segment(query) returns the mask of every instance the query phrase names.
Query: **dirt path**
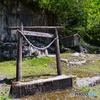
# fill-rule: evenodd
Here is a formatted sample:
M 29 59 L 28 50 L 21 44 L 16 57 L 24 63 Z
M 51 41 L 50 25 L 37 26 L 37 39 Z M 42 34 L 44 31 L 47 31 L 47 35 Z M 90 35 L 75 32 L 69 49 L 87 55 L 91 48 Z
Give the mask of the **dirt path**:
M 2 90 L 2 86 L 3 84 L 2 85 L 3 76 L 4 75 L 0 75 L 0 97 L 1 95 Z
M 6 84 L 7 79 L 4 74 L 3 76 L 0 72 L 0 98 L 3 97 L 10 95 L 9 94 L 10 89 L 10 85 Z

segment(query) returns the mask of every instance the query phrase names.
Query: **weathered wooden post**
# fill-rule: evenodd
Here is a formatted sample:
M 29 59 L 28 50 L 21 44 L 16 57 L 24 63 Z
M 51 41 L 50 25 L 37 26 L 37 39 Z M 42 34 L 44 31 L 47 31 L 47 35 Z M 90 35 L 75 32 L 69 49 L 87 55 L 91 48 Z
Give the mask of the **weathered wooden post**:
M 21 65 L 22 61 L 22 46 L 23 36 L 19 33 L 18 32 L 18 37 L 17 50 L 17 61 L 16 74 L 16 81 L 20 81 L 22 77 L 22 63 Z M 20 28 L 21 32 L 23 32 L 23 24 L 22 22 Z
M 56 57 L 57 67 L 57 71 L 58 75 L 62 75 L 61 66 L 60 54 L 59 45 L 59 38 L 57 28 L 55 28 L 55 36 L 57 39 L 55 42 L 55 49 Z

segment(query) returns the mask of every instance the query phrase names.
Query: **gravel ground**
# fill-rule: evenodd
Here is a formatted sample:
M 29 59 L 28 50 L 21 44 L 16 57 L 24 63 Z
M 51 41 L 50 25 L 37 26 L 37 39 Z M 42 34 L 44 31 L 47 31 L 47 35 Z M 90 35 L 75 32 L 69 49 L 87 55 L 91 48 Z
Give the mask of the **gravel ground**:
M 0 97 L 1 95 L 2 89 L 3 83 L 2 85 L 3 75 L 0 75 Z
M 5 78 L 5 76 L 0 74 L 0 97 L 7 96 L 9 95 L 10 87 L 10 85 L 6 84 L 7 78 Z
M 76 83 L 78 87 L 83 86 L 94 86 L 98 84 L 100 84 L 100 76 L 91 77 L 90 79 L 90 77 L 78 78 L 76 75 Z M 2 75 L 0 72 L 0 97 L 3 96 L 8 96 L 9 95 L 10 87 L 12 85 L 7 84 L 6 82 L 9 78 L 10 77 L 5 77 L 5 75 Z M 88 55 L 87 54 L 86 58 L 90 58 L 94 57 L 96 57 L 95 56 L 95 55 Z M 99 58 L 94 59 L 96 60 L 100 60 L 100 57 L 100 55 L 96 55 L 96 56 L 97 57 L 99 57 Z M 21 100 L 19 99 L 12 99 L 15 100 Z M 68 62 L 67 60 L 66 62 Z M 93 59 L 93 61 L 94 61 L 94 60 Z M 0 98 L 0 100 L 1 100 L 1 99 Z M 2 100 L 3 100 L 3 99 L 2 98 Z
M 79 86 L 77 87 L 84 86 L 95 86 L 95 85 L 100 83 L 100 77 L 96 76 L 91 78 L 90 77 L 84 78 L 76 78 L 76 84 Z

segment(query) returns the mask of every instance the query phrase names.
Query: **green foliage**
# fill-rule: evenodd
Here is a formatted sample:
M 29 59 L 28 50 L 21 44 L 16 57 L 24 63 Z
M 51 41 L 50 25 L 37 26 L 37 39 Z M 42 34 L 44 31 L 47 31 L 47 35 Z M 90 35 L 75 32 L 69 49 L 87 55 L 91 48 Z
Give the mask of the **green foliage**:
M 0 100 L 13 100 L 11 97 L 3 96 L 1 98 L 0 96 Z
M 0 94 L 0 100 L 12 100 L 12 96 L 11 95 L 9 96 L 6 95 L 8 91 L 9 90 L 2 90 Z
M 99 27 L 100 23 L 100 1 L 98 0 L 39 0 L 40 7 L 45 8 L 43 9 L 48 9 L 48 11 L 50 11 L 56 15 L 55 21 L 56 19 L 56 24 L 65 26 L 65 31 L 67 35 L 69 34 L 73 34 L 77 33 L 81 35 L 86 41 L 95 45 L 100 45 L 100 36 L 99 31 L 100 31 Z M 33 0 L 35 1 L 37 0 Z
M 51 68 L 51 62 L 56 60 L 53 60 L 56 58 L 44 57 L 42 58 L 38 58 L 40 59 L 35 58 L 31 59 L 27 60 L 29 59 L 24 59 L 22 62 L 22 72 L 24 77 L 27 73 L 27 75 L 31 75 L 31 74 L 33 75 L 37 74 L 41 74 L 42 72 L 42 75 L 44 71 L 45 75 L 47 73 L 51 73 L 49 72 L 55 73 L 55 70 Z M 5 76 L 15 77 L 16 75 L 16 61 L 7 61 L 3 62 L 0 62 L 0 68 L 1 74 L 4 73 L 5 73 Z
M 25 80 L 23 78 L 19 81 L 23 82 Z
M 64 46 L 62 44 L 60 48 L 63 48 Z
M 48 67 L 48 65 L 46 64 L 43 65 L 46 67 Z
M 71 34 L 79 33 L 77 34 L 79 34 L 88 42 L 95 45 L 95 44 L 99 46 L 100 44 L 100 33 L 99 35 L 100 28 L 99 30 L 100 22 L 100 0 L 26 0 L 22 1 L 18 0 L 15 0 L 15 1 L 23 3 L 23 4 L 32 9 L 34 10 L 32 11 L 39 11 L 40 9 L 44 9 L 45 12 L 50 12 L 51 16 L 52 14 L 54 15 L 52 19 L 54 19 L 52 20 L 56 22 L 52 22 L 57 24 L 55 25 L 61 25 L 65 27 L 65 36 Z M 3 0 L 5 1 L 3 2 L 8 4 L 11 0 Z M 63 34 L 62 35 L 63 37 Z
M 1 56 L 0 58 L 0 62 L 3 62 L 4 60 Z
M 97 51 L 94 51 L 95 54 L 97 54 Z
M 81 90 L 85 90 L 83 91 L 89 92 L 90 91 L 90 87 L 88 86 L 84 86 L 86 87 L 82 86 L 78 88 Z

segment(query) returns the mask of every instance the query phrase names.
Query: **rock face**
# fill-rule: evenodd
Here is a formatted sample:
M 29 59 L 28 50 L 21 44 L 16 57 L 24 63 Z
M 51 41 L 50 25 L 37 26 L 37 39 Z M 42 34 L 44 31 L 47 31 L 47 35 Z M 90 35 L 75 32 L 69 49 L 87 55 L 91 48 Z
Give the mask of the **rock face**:
M 81 45 L 77 46 L 73 46 L 75 47 L 71 48 L 80 53 L 89 53 L 93 54 L 93 52 L 85 46 Z
M 49 52 L 54 52 L 55 50 L 55 48 L 53 47 L 49 47 L 49 48 L 45 50 L 41 50 L 41 51 L 36 49 L 32 47 L 30 47 L 30 45 L 25 41 L 23 41 L 22 52 L 23 59 L 25 57 L 35 57 L 39 58 L 45 56 L 49 56 L 48 53 Z M 7 42 L 5 43 L 1 43 L 0 46 L 0 56 L 5 58 L 9 58 L 7 59 L 12 58 L 16 59 L 17 55 L 17 43 L 15 42 L 16 43 L 12 42 Z M 34 40 L 30 41 L 30 42 L 37 47 L 41 48 L 45 47 L 45 45 L 41 43 Z
M 6 42 L 8 43 L 0 44 L 0 56 L 3 57 L 10 58 L 8 57 L 15 58 L 16 58 L 17 52 L 17 44 L 16 43 L 12 43 Z
M 27 7 L 22 6 L 22 4 L 17 5 L 15 1 L 14 3 L 11 4 L 6 7 L 1 4 L 0 5 L 0 41 L 5 41 L 3 42 L 11 41 L 15 41 L 17 40 L 17 36 L 15 35 L 11 35 L 11 33 L 8 29 L 9 26 L 19 26 L 22 21 L 23 23 L 23 25 L 26 26 L 44 26 L 48 25 L 47 22 L 47 17 L 45 13 L 46 12 L 40 11 L 42 12 L 34 13 L 31 9 L 25 8 Z
M 7 57 L 16 58 L 17 54 L 17 35 L 12 35 L 10 30 L 8 28 L 11 26 L 20 26 L 21 21 L 22 22 L 24 26 L 46 26 L 48 25 L 47 18 L 48 18 L 44 11 L 40 10 L 42 11 L 37 12 L 33 12 L 32 9 L 28 9 L 28 8 L 24 6 L 20 3 L 19 2 L 18 6 L 16 2 L 12 2 L 11 4 L 7 5 L 7 7 L 3 6 L 5 5 L 0 4 L 0 41 L 2 41 L 5 43 L 1 44 L 0 45 L 0 56 Z M 27 38 L 32 41 L 33 41 L 36 46 L 40 47 L 50 43 L 52 40 L 53 39 L 45 38 L 35 37 L 27 36 Z M 35 52 L 39 52 L 38 54 L 40 53 L 42 57 L 44 53 L 44 51 L 42 52 L 36 51 L 33 47 L 33 51 L 28 47 L 30 46 L 25 44 L 27 43 L 23 43 L 23 56 L 26 55 L 30 55 Z M 52 51 L 51 48 L 47 49 L 50 51 Z M 35 42 L 36 41 L 41 42 L 39 43 Z M 48 53 L 49 52 L 46 52 L 46 56 Z M 44 31 L 46 31 L 45 29 Z

